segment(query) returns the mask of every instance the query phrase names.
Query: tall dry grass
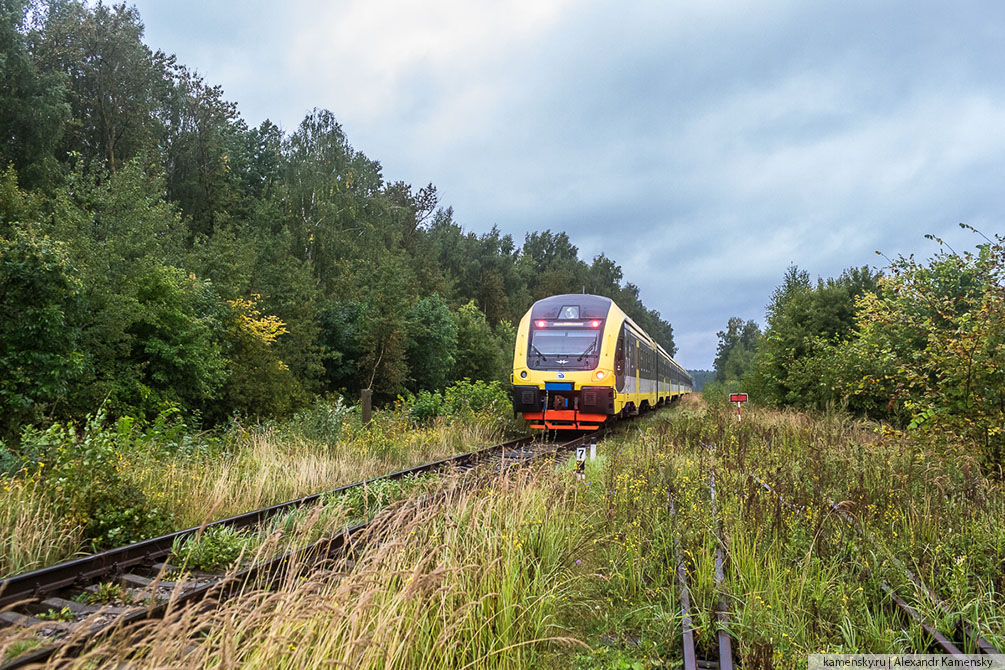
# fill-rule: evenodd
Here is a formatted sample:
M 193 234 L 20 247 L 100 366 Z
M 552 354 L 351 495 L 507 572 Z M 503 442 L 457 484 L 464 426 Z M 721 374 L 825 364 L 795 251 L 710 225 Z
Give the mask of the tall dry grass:
M 442 420 L 425 427 L 411 426 L 403 420 L 393 424 L 376 425 L 370 430 L 362 428 L 344 434 L 333 444 L 319 442 L 269 427 L 257 427 L 234 434 L 229 452 L 208 458 L 183 457 L 166 459 L 136 453 L 124 471 L 137 486 L 174 516 L 177 527 L 190 527 L 212 520 L 316 493 L 498 442 L 504 436 L 498 429 L 479 422 L 448 424 Z
M 354 560 L 290 573 L 277 588 L 254 590 L 211 609 L 192 607 L 173 610 L 166 619 L 118 632 L 69 665 L 76 668 L 109 667 L 125 663 L 138 668 L 266 668 L 273 670 L 325 667 L 374 668 L 520 668 L 535 664 L 543 651 L 578 645 L 558 623 L 557 610 L 576 585 L 575 561 L 591 538 L 568 519 L 580 513 L 574 488 L 557 487 L 554 469 L 510 473 L 479 490 L 452 478 L 436 493 L 404 502 L 382 514 L 357 549 Z M 47 667 L 62 667 L 62 659 L 55 659 Z M 332 514 L 315 517 L 331 524 Z M 318 528 L 301 529 L 313 537 Z
M 210 521 L 319 492 L 501 441 L 512 425 L 500 415 L 471 413 L 450 423 L 442 417 L 423 425 L 416 425 L 400 407 L 376 412 L 372 423 L 364 426 L 352 412 L 333 413 L 278 425 L 233 426 L 220 440 L 191 435 L 166 445 L 163 438 L 135 435 L 116 443 L 114 470 L 122 484 L 137 491 L 147 506 L 176 529 L 194 527 Z M 86 552 L 88 547 L 79 522 L 67 518 L 65 501 L 47 483 L 46 470 L 36 463 L 31 476 L 26 469 L 12 476 L 0 476 L 0 577 L 52 564 Z M 305 429 L 303 424 L 312 420 L 322 426 Z M 143 538 L 127 536 L 118 541 L 122 544 Z M 77 446 L 69 443 L 63 447 L 71 453 Z
M 67 524 L 58 509 L 47 500 L 45 482 L 36 476 L 18 479 L 0 478 L 0 576 L 25 572 L 73 557 L 79 550 L 84 537 L 80 526 Z

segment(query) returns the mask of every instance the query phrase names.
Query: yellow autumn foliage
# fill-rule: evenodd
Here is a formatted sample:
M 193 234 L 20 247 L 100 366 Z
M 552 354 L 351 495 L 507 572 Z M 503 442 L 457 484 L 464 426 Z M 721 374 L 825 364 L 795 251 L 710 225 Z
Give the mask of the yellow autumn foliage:
M 274 315 L 263 315 L 257 306 L 261 298 L 261 294 L 251 294 L 248 299 L 239 298 L 227 301 L 239 316 L 239 327 L 245 332 L 266 345 L 274 343 L 279 336 L 288 332 L 283 321 Z

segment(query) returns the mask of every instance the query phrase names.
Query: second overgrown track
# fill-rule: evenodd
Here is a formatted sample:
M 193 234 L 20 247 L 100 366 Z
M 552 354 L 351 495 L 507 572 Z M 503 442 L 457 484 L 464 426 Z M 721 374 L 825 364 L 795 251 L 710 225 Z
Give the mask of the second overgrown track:
M 860 520 L 853 515 L 843 506 L 825 495 L 816 484 L 806 481 L 806 487 L 817 501 L 846 524 L 867 546 L 871 552 L 896 568 L 912 586 L 919 597 L 928 600 L 944 617 L 954 620 L 953 630 L 941 630 L 938 623 L 927 617 L 910 605 L 885 581 L 880 582 L 881 588 L 898 610 L 922 628 L 940 652 L 956 658 L 963 658 L 969 653 L 993 655 L 1001 652 L 977 632 L 978 628 L 958 615 L 953 614 L 939 595 L 925 584 L 905 563 L 869 533 Z M 797 515 L 805 514 L 805 508 L 795 504 L 774 486 L 755 473 L 741 471 L 741 475 L 771 495 L 781 504 Z M 953 642 L 952 636 L 958 636 L 960 642 Z
M 912 436 L 888 435 L 853 422 L 766 411 L 744 417 L 743 425 L 699 402 L 655 428 L 644 453 L 670 489 L 676 509 L 670 530 L 684 540 L 680 559 L 668 552 L 667 567 L 687 567 L 689 609 L 675 603 L 678 642 L 683 618 L 694 642 L 694 663 L 712 661 L 720 630 L 733 634 L 734 659 L 744 668 L 769 663 L 785 667 L 796 657 L 816 652 L 995 654 L 1001 643 L 999 572 L 985 569 L 988 558 L 977 550 L 985 535 L 979 531 L 972 542 L 960 543 L 975 523 L 957 525 L 958 519 L 981 519 L 1000 506 L 999 487 L 987 483 L 972 511 L 949 487 L 956 462 L 920 461 L 921 452 L 935 459 L 942 453 L 907 441 Z M 949 473 L 926 487 L 913 473 Z M 716 620 L 723 592 L 729 607 L 729 622 Z M 964 533 L 951 536 L 930 533 L 939 528 Z M 726 560 L 717 565 L 713 554 L 721 546 Z M 992 527 L 986 532 L 991 541 L 1000 536 Z M 672 575 L 675 595 L 682 580 Z M 692 667 L 685 649 L 683 667 Z M 712 511 L 712 486 L 718 514 Z
M 715 537 L 714 574 L 715 607 L 712 619 L 716 630 L 715 639 L 714 659 L 699 659 L 695 639 L 694 612 L 692 604 L 691 590 L 684 555 L 683 541 L 679 532 L 675 533 L 674 541 L 677 564 L 676 571 L 680 594 L 682 625 L 682 654 L 684 670 L 712 669 L 731 670 L 734 666 L 733 641 L 729 632 L 729 609 L 725 584 L 726 540 L 717 507 L 715 469 L 710 462 L 708 472 L 709 510 L 711 519 L 711 530 Z M 671 520 L 675 520 L 677 513 L 673 496 L 669 494 L 668 505 Z M 699 557 L 692 553 L 692 557 L 697 561 Z

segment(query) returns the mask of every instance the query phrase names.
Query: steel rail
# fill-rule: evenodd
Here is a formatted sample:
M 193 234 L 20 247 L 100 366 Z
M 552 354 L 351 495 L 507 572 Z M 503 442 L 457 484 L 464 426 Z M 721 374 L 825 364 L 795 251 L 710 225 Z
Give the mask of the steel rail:
M 944 613 L 951 616 L 951 612 L 939 596 L 925 585 L 907 566 L 886 547 L 878 543 L 866 530 L 859 520 L 840 508 L 831 498 L 825 498 L 829 506 L 875 550 L 883 554 L 895 567 L 899 568 L 917 590 L 928 596 Z M 886 582 L 882 582 L 881 586 L 899 608 L 906 613 L 921 626 L 945 652 L 955 657 L 962 654 L 958 648 L 920 613 L 895 594 L 893 590 Z M 999 654 L 998 650 L 985 639 L 976 633 L 966 621 L 959 619 L 956 626 L 962 629 L 964 636 L 972 640 L 979 651 L 984 654 Z
M 823 496 L 818 487 L 813 485 L 816 490 L 827 502 L 828 506 L 867 541 L 873 549 L 882 553 L 895 567 L 899 568 L 917 590 L 928 596 L 941 611 L 949 617 L 952 613 L 941 598 L 924 584 L 907 566 L 886 547 L 876 542 L 857 519 L 853 517 L 830 498 Z M 927 622 L 922 615 L 892 593 L 892 589 L 884 581 L 882 585 L 898 607 L 921 625 L 947 653 L 954 653 L 950 648 L 959 653 L 959 649 L 936 628 Z M 966 640 L 972 644 L 980 653 L 989 655 L 1002 653 L 977 632 L 972 625 L 960 617 L 955 624 Z M 759 477 L 751 473 L 745 473 L 763 488 L 777 496 L 780 501 L 792 509 L 798 511 L 797 507 L 785 499 L 783 495 Z
M 732 641 L 726 629 L 729 625 L 728 606 L 723 585 L 725 581 L 724 566 L 725 561 L 723 525 L 719 516 L 716 500 L 715 477 L 714 468 L 710 467 L 709 472 L 710 499 L 713 522 L 717 535 L 717 543 L 715 555 L 715 588 L 718 595 L 716 603 L 716 617 L 718 625 L 716 634 L 719 660 L 719 670 L 733 670 L 733 660 Z
M 898 567 L 915 587 L 930 598 L 941 611 L 949 617 L 952 613 L 941 598 L 934 592 L 885 546 L 880 545 L 869 535 L 858 521 L 831 499 L 823 495 L 818 486 L 811 484 L 827 502 L 829 507 L 851 527 L 859 532 L 873 548 L 883 553 L 894 566 Z M 925 621 L 923 616 L 894 594 L 888 585 L 883 581 L 882 586 L 891 596 L 895 603 L 921 625 L 948 653 L 952 653 L 938 639 L 945 640 L 946 644 L 958 653 L 959 649 L 939 631 Z M 972 644 L 981 654 L 992 655 L 1002 654 L 999 650 L 987 640 L 966 620 L 958 617 L 956 625 L 966 640 Z M 784 504 L 794 511 L 802 510 L 789 501 L 775 488 L 756 475 L 740 469 L 740 472 L 756 482 L 765 490 L 773 494 Z M 706 445 L 711 451 L 713 445 Z
M 681 591 L 680 597 L 682 618 L 682 634 L 684 670 L 697 670 L 698 666 L 694 638 L 694 629 L 691 614 L 690 596 L 686 568 L 683 555 L 681 537 L 679 531 L 675 536 L 674 544 L 677 558 L 677 576 Z M 672 520 L 676 515 L 676 510 L 671 496 L 668 495 L 668 507 Z
M 128 625 L 150 619 L 162 618 L 171 609 L 211 597 L 225 598 L 239 592 L 249 584 L 268 586 L 281 579 L 288 569 L 306 557 L 314 556 L 316 562 L 330 558 L 347 550 L 353 540 L 371 526 L 372 520 L 346 529 L 335 535 L 245 568 L 231 575 L 222 575 L 220 580 L 179 593 L 164 601 L 122 614 L 105 626 L 73 634 L 68 642 L 32 650 L 0 664 L 0 670 L 11 670 L 46 661 L 58 653 L 58 658 L 73 658 L 97 638 Z M 215 522 L 205 527 L 229 523 L 238 527 L 248 526 L 286 510 L 317 502 L 324 497 L 378 482 L 455 467 L 472 466 L 499 452 L 501 468 L 512 467 L 534 458 L 552 455 L 575 448 L 591 437 L 606 434 L 606 429 L 593 433 L 585 434 L 529 458 L 506 462 L 507 450 L 533 443 L 534 437 L 520 438 L 482 449 L 399 471 Z M 141 552 L 134 551 L 134 545 L 106 552 L 6 580 L 12 581 L 23 590 L 26 576 L 42 573 L 54 578 L 60 585 L 44 590 L 50 592 L 81 582 L 83 578 L 67 579 L 68 566 L 83 565 L 90 578 L 103 574 L 96 566 L 106 566 L 105 573 L 110 569 L 119 571 L 124 567 L 131 567 L 167 554 L 175 538 L 189 535 L 202 529 L 190 529 L 140 543 L 148 547 Z M 131 549 L 125 559 L 109 561 L 109 555 Z M 151 549 L 151 543 L 161 541 Z
M 319 493 L 233 516 L 200 526 L 178 531 L 158 537 L 17 575 L 0 579 L 0 609 L 13 604 L 43 596 L 71 586 L 89 581 L 106 574 L 117 573 L 134 566 L 151 562 L 168 555 L 176 541 L 196 534 L 208 528 L 219 526 L 242 528 L 259 524 L 275 515 L 318 502 L 327 497 L 338 495 L 356 488 L 370 486 L 383 481 L 395 480 L 448 468 L 452 466 L 461 467 L 473 464 L 497 451 L 504 452 L 509 449 L 534 443 L 535 437 L 523 437 L 482 449 L 401 470 L 375 478 L 345 485 Z
M 797 512 L 801 512 L 802 510 L 794 504 L 789 501 L 780 493 L 776 489 L 756 475 L 747 472 L 747 476 L 754 480 L 765 490 L 775 495 L 780 502 L 784 504 L 793 511 Z
M 906 613 L 925 630 L 925 631 L 946 653 L 956 658 L 965 658 L 966 656 L 942 633 L 934 626 L 927 621 L 924 616 L 901 599 L 886 582 L 882 582 L 881 587 L 900 609 Z
M 229 575 L 224 575 L 221 580 L 192 589 L 157 604 L 121 615 L 112 623 L 97 630 L 74 635 L 67 643 L 40 648 L 20 655 L 0 665 L 1 670 L 11 670 L 46 661 L 53 657 L 67 659 L 75 657 L 97 638 L 108 634 L 114 630 L 146 620 L 162 618 L 171 610 L 212 597 L 223 599 L 238 593 L 250 584 L 268 587 L 281 580 L 291 566 L 295 566 L 302 558 L 321 555 L 325 558 L 331 558 L 347 550 L 353 540 L 374 524 L 374 519 L 346 529 L 334 536 L 317 541 L 309 546 L 292 550 L 280 556 L 253 565 Z

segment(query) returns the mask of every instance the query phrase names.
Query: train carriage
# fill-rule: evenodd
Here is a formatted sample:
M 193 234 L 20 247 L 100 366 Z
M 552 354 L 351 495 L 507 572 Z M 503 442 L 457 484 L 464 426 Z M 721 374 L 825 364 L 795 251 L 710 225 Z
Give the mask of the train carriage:
M 609 298 L 593 295 L 568 294 L 546 298 L 535 303 L 522 318 L 517 332 L 512 379 L 513 410 L 522 414 L 533 429 L 594 430 L 613 417 L 631 414 L 663 404 L 691 392 L 691 377 L 663 348 L 637 325 Z

